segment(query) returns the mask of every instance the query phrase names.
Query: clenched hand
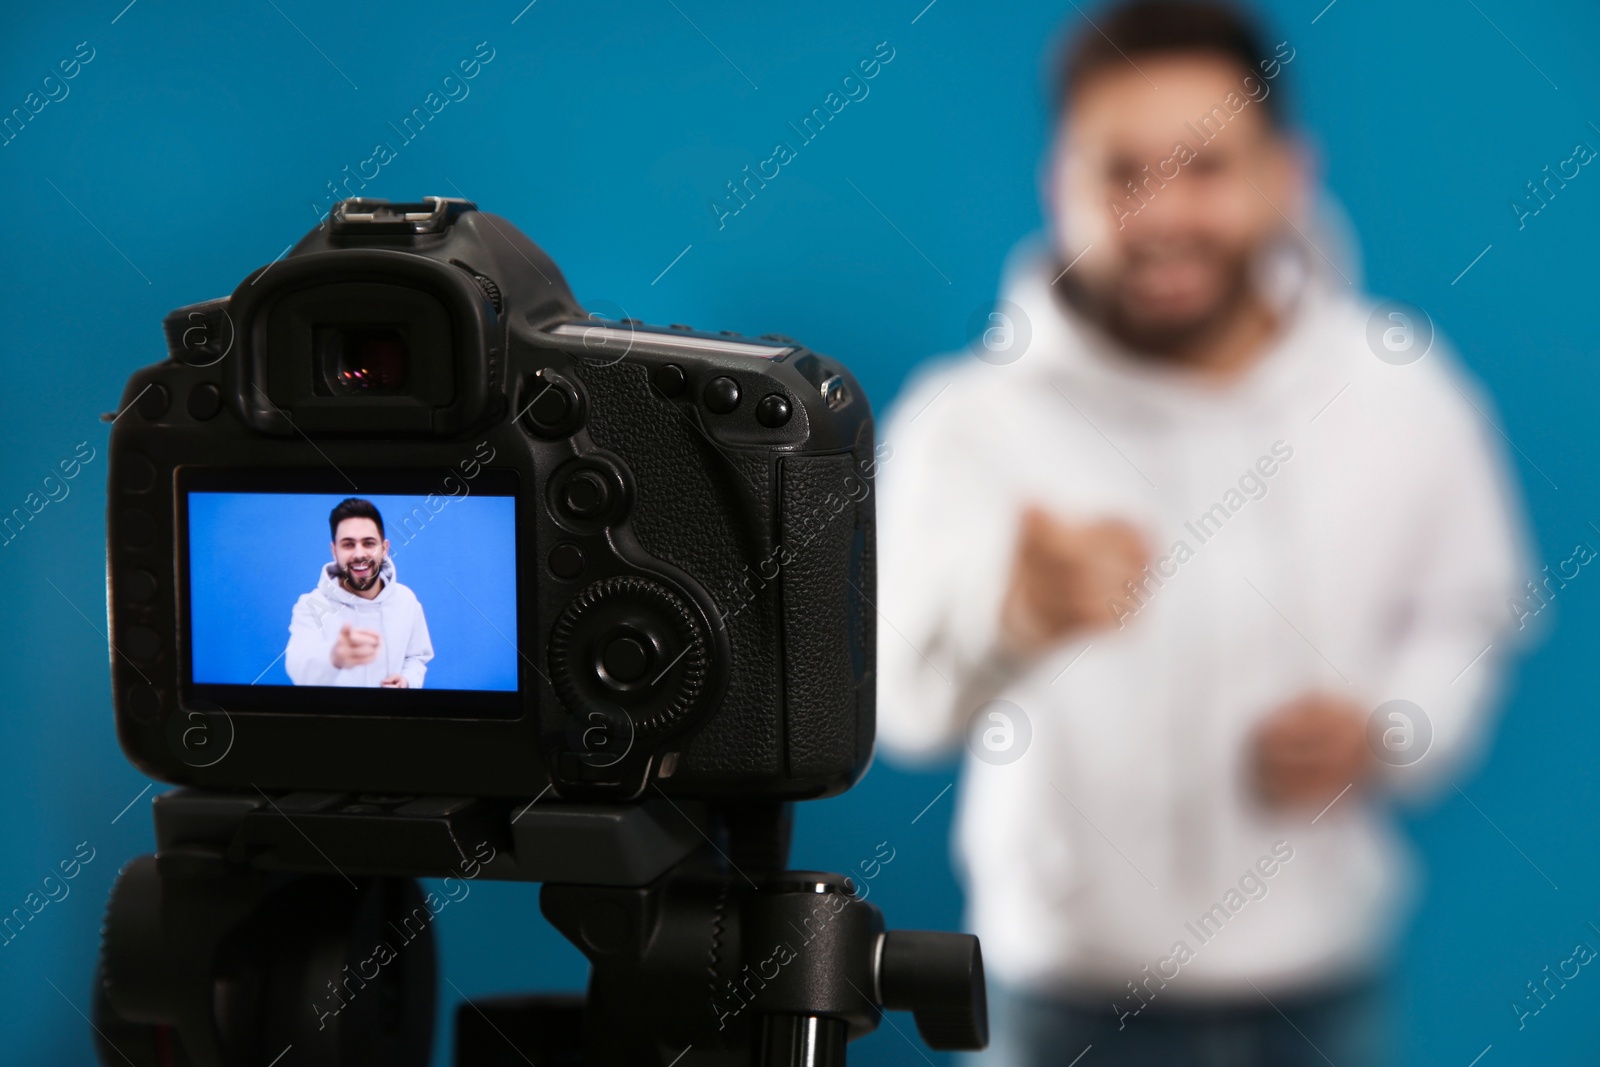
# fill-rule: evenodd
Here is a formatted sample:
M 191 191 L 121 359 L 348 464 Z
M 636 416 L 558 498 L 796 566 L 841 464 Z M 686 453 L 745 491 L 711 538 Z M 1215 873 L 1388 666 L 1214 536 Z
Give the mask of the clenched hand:
M 1320 808 L 1331 803 L 1348 785 L 1361 782 L 1374 770 L 1375 760 L 1367 745 L 1365 710 L 1351 701 L 1323 693 L 1309 693 L 1280 707 L 1264 720 L 1254 739 L 1254 774 L 1260 794 L 1271 803 L 1285 807 Z
M 1002 611 L 1002 631 L 1015 648 L 1032 653 L 1087 631 L 1109 627 L 1118 620 L 1112 604 L 1126 602 L 1128 582 L 1139 583 L 1149 556 L 1142 537 L 1131 524 L 1117 519 L 1078 523 L 1059 520 L 1036 506 L 1024 510 L 1010 581 Z
M 338 638 L 332 648 L 330 658 L 333 665 L 340 669 L 371 663 L 377 657 L 382 641 L 381 635 L 375 630 L 354 627 L 348 621 L 342 625 Z

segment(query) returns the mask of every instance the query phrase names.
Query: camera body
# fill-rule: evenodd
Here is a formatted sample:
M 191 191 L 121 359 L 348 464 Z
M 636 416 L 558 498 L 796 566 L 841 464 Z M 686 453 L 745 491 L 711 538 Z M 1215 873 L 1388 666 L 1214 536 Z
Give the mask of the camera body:
M 617 801 L 657 790 L 674 797 L 796 800 L 842 792 L 865 770 L 874 735 L 874 426 L 864 394 L 845 368 L 791 341 L 592 319 L 577 305 L 554 262 L 509 223 L 464 201 L 434 198 L 413 205 L 348 199 L 281 259 L 249 275 L 228 298 L 174 310 L 165 322 L 170 357 L 131 376 L 112 429 L 108 515 L 111 660 L 118 735 L 129 758 L 154 778 L 209 788 Z M 309 683 L 290 626 L 326 643 L 347 627 L 322 598 L 271 586 L 277 568 L 330 558 L 320 530 L 328 500 L 381 498 L 389 584 L 422 574 L 433 584 L 413 597 L 429 620 L 426 673 L 404 688 L 353 683 L 323 663 Z M 344 581 L 337 548 L 319 583 Z

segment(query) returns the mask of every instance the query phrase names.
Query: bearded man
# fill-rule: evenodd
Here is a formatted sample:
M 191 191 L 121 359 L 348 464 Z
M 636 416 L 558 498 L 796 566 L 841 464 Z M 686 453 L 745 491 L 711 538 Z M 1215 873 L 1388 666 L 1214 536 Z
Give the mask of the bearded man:
M 354 687 L 420 688 L 434 652 L 422 607 L 411 589 L 397 582 L 380 511 L 366 499 L 348 498 L 332 509 L 329 519 L 333 560 L 321 569 L 316 589 L 300 597 L 293 610 L 285 659 L 286 670 L 295 685 Z
M 1382 977 L 1406 901 L 1408 859 L 1387 810 L 1393 792 L 1447 781 L 1484 733 L 1484 711 L 1511 642 L 1521 523 L 1483 400 L 1418 310 L 1364 299 L 1343 249 L 1314 224 L 1312 182 L 1281 103 L 1294 45 L 1268 46 L 1248 19 L 1224 5 L 1145 0 L 1097 13 L 1066 52 L 1046 194 L 1052 237 L 1019 252 L 979 345 L 914 380 L 887 422 L 879 504 L 879 737 L 891 752 L 932 755 L 966 743 L 957 833 L 973 931 L 981 936 L 994 1010 L 992 1062 L 1018 1067 L 1108 1063 L 1149 1067 L 1373 1066 L 1384 1058 Z

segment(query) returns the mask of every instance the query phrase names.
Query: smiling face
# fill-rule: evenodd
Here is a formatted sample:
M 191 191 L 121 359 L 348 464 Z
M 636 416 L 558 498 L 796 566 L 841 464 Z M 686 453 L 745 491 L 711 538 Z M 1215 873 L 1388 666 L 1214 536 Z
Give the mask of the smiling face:
M 350 590 L 359 594 L 365 594 L 376 586 L 382 565 L 390 546 L 388 541 L 381 536 L 377 525 L 372 519 L 364 517 L 351 517 L 341 521 L 338 525 L 332 547 L 337 575 Z
M 1082 310 L 1129 346 L 1145 352 L 1180 353 L 1222 326 L 1250 297 L 1250 268 L 1257 253 L 1280 233 L 1297 210 L 1300 189 L 1294 151 L 1271 123 L 1260 100 L 1272 88 L 1257 75 L 1222 56 L 1176 53 L 1138 56 L 1133 65 L 1099 70 L 1076 92 L 1057 138 L 1048 194 L 1055 218 L 1062 264 L 1084 255 L 1060 283 Z

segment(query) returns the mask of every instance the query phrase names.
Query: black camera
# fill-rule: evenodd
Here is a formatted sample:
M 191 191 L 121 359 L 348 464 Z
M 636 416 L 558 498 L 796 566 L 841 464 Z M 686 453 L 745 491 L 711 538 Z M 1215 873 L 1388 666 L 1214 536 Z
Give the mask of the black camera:
M 165 322 L 170 358 L 133 374 L 112 430 L 109 535 L 112 671 L 120 743 L 142 771 L 191 786 L 391 794 L 629 800 L 652 786 L 673 797 L 803 799 L 845 790 L 868 763 L 874 730 L 873 424 L 866 398 L 846 368 L 788 339 L 595 319 L 578 306 L 553 261 L 509 223 L 460 199 L 430 198 L 420 204 L 348 199 L 280 260 L 250 274 L 229 297 L 172 311 Z
M 549 258 L 509 224 L 458 199 L 407 204 L 348 199 L 280 261 L 254 272 L 228 298 L 174 310 L 165 321 L 170 359 L 135 373 L 113 418 L 109 504 L 112 671 L 120 742 L 143 771 L 181 785 L 154 800 L 156 853 L 126 863 L 108 900 L 92 1007 L 100 1061 L 148 1067 L 252 1067 L 292 1059 L 307 1067 L 423 1066 L 429 1059 L 437 983 L 433 918 L 475 878 L 542 883 L 540 910 L 592 963 L 587 996 L 522 994 L 473 1000 L 457 1007 L 456 1067 L 525 1063 L 546 1067 L 844 1067 L 847 1041 L 873 1030 L 886 1009 L 907 1009 L 934 1048 L 982 1048 L 988 1031 L 980 948 L 970 935 L 890 930 L 862 887 L 838 874 L 787 870 L 792 803 L 845 790 L 865 769 L 874 736 L 874 438 L 866 397 L 843 367 L 781 336 L 746 337 L 586 316 Z M 420 876 L 444 877 L 446 898 L 417 885 Z

